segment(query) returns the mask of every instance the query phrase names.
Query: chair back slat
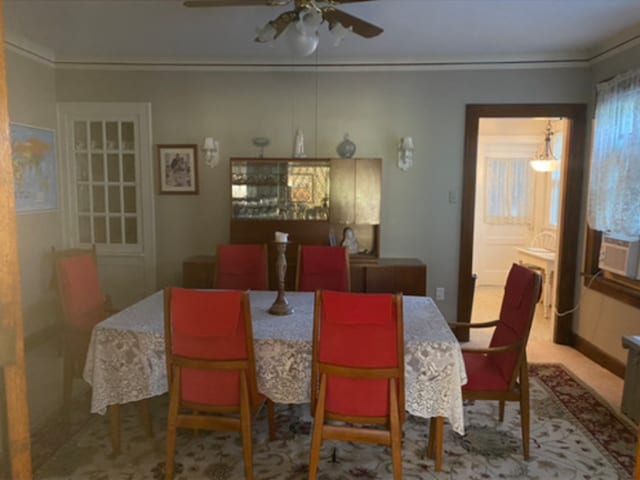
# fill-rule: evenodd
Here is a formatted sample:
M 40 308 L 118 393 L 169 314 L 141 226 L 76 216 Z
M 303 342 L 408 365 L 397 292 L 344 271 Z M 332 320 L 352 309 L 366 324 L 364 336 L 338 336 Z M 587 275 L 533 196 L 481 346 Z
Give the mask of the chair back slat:
M 350 288 L 349 256 L 346 247 L 334 246 L 300 245 L 298 251 L 298 258 L 296 276 L 296 290 L 301 291 L 315 291 L 319 289 L 348 292 Z
M 268 286 L 267 250 L 265 244 L 219 244 L 217 248 L 216 263 L 213 287 L 218 289 L 267 290 Z
M 60 256 L 55 261 L 56 277 L 60 299 L 65 321 L 72 326 L 85 330 L 91 330 L 94 325 L 105 318 L 104 299 L 99 279 L 95 256 L 90 250 L 73 256 Z
M 404 389 L 403 362 L 402 321 L 396 297 L 390 294 L 356 294 L 343 292 L 323 291 L 318 294 L 320 303 L 317 338 L 317 360 L 320 364 L 337 365 L 346 367 L 376 369 L 395 369 L 399 377 L 400 388 Z M 326 410 L 337 414 L 370 417 L 389 415 L 389 378 L 376 379 L 364 378 L 355 369 L 352 377 L 333 375 L 329 375 L 327 381 Z M 389 373 L 381 372 L 378 376 L 383 377 Z
M 168 371 L 170 378 L 173 356 L 199 361 L 205 366 L 206 362 L 250 360 L 253 356 L 250 316 L 248 309 L 248 298 L 245 292 L 234 290 L 210 291 L 174 288 L 165 290 L 165 295 L 170 295 L 170 302 L 165 317 L 168 327 Z M 186 402 L 213 405 L 238 405 L 240 400 L 240 378 L 239 371 L 184 367 L 181 371 L 181 399 Z M 254 399 L 257 394 L 254 366 L 249 362 L 246 367 L 251 370 L 250 391 Z

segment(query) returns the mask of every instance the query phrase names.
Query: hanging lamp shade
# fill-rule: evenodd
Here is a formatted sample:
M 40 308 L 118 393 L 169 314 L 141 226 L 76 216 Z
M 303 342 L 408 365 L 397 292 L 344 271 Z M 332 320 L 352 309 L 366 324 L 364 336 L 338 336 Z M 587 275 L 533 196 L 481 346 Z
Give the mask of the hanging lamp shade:
M 531 167 L 536 171 L 541 172 L 550 172 L 555 170 L 560 166 L 560 162 L 553 154 L 551 146 L 551 139 L 554 133 L 552 129 L 551 121 L 549 120 L 545 129 L 545 133 L 544 146 L 541 152 L 538 153 L 530 162 Z

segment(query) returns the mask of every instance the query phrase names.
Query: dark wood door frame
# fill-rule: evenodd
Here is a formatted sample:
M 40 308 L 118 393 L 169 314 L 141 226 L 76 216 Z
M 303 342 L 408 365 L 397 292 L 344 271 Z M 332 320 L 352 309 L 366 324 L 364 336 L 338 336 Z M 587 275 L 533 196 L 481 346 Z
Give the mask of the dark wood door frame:
M 558 229 L 559 240 L 555 288 L 557 293 L 554 307 L 555 326 L 553 336 L 554 342 L 572 346 L 574 337 L 572 330 L 573 316 L 572 312 L 559 318 L 555 311 L 564 312 L 571 310 L 575 304 L 579 260 L 578 255 L 580 242 L 583 181 L 586 164 L 585 151 L 586 129 L 586 104 L 488 104 L 486 105 L 467 105 L 466 110 L 461 223 L 459 263 L 458 298 L 457 310 L 459 322 L 470 322 L 473 295 L 472 270 L 478 139 L 480 118 L 562 117 L 568 120 L 569 126 L 567 161 L 563 163 L 561 210 L 561 223 Z M 462 341 L 469 341 L 469 328 L 457 328 L 456 335 Z

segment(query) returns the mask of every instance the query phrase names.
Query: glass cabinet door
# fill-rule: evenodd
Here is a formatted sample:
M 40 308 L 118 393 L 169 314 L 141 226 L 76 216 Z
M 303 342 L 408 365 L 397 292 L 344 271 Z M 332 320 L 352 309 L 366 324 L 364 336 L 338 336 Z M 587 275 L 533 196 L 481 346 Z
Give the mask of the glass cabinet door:
M 231 159 L 232 219 L 297 220 L 327 220 L 329 205 L 329 160 L 302 160 Z

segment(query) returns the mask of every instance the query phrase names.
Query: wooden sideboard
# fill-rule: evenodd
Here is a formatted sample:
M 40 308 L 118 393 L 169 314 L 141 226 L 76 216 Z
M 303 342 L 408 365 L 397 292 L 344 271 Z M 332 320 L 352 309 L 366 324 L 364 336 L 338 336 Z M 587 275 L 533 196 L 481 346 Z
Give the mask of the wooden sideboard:
M 393 293 L 400 292 L 406 295 L 426 296 L 427 286 L 427 266 L 418 259 L 408 258 L 378 258 L 372 261 L 358 262 L 357 258 L 351 260 L 351 290 L 355 292 L 378 293 Z
M 401 292 L 407 295 L 426 295 L 427 279 L 427 269 L 425 264 L 417 259 L 405 258 L 378 258 L 373 260 L 361 261 L 355 258 L 351 260 L 351 291 L 356 292 L 379 293 L 392 293 Z M 197 255 L 185 259 L 183 263 L 183 288 L 212 288 L 215 264 L 215 255 Z M 295 275 L 295 270 L 287 274 Z

